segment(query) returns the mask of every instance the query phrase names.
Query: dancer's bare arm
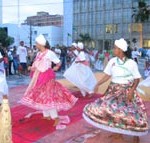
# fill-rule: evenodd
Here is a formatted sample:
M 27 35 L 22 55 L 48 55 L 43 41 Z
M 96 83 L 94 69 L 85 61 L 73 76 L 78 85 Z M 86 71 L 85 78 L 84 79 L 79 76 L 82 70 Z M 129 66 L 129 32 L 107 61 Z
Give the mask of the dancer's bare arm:
M 100 85 L 109 80 L 111 77 L 110 75 L 104 73 L 103 77 L 98 81 L 94 89 L 94 92 L 97 92 L 98 90 L 99 85 Z

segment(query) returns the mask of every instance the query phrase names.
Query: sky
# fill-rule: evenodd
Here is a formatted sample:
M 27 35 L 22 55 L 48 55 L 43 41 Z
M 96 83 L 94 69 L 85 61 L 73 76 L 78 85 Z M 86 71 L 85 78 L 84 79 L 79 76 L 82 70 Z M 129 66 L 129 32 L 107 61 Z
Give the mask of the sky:
M 20 24 L 24 22 L 28 16 L 31 16 L 36 15 L 37 12 L 42 11 L 49 12 L 49 14 L 63 14 L 63 0 L 2 0 L 3 19 L 3 23 L 11 23 Z

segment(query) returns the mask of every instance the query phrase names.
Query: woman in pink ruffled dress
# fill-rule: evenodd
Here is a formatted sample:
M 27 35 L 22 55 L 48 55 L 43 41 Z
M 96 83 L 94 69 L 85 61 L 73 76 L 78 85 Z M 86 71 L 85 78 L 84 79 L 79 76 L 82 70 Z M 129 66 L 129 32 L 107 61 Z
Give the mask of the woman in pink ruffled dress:
M 53 71 L 57 71 L 60 67 L 60 61 L 57 57 L 55 53 L 47 48 L 46 44 L 47 42 L 43 35 L 39 35 L 36 39 L 36 46 L 39 51 L 32 65 L 29 69 L 33 74 L 32 75 L 32 79 L 22 99 L 21 98 L 21 103 L 37 110 L 42 111 L 44 117 L 54 119 L 55 121 L 54 125 L 58 124 L 60 120 L 59 119 L 58 112 L 62 110 L 68 110 L 74 106 L 78 99 L 72 95 L 69 91 L 58 82 L 55 79 L 55 72 Z M 52 62 L 56 64 L 56 66 L 52 68 Z

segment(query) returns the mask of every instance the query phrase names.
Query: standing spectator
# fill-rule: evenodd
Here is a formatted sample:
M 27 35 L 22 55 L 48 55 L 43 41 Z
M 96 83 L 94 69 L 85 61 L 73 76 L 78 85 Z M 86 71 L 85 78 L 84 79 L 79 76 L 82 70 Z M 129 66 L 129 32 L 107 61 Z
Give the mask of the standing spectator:
M 19 60 L 22 71 L 20 71 L 22 75 L 23 74 L 26 75 L 27 73 L 27 50 L 25 46 L 24 48 L 24 41 L 22 41 L 21 40 L 20 45 L 17 50 L 17 55 L 19 56 Z
M 13 62 L 14 74 L 17 74 L 19 65 L 19 60 L 17 54 L 17 50 L 16 46 L 14 46 L 12 54 L 13 56 Z
M 2 43 L 0 43 L 0 52 L 3 57 L 5 54 L 4 50 L 2 46 Z
M 60 48 L 58 48 L 56 47 L 54 52 L 55 52 L 58 58 L 60 59 L 61 52 Z
M 109 56 L 110 56 L 109 52 L 107 51 L 108 50 L 104 51 L 104 59 L 103 63 L 104 67 L 105 68 L 110 58 Z
M 79 51 L 77 49 L 77 43 L 72 43 L 71 47 L 69 51 L 70 51 L 69 56 L 70 54 L 70 60 L 71 58 L 70 63 L 70 64 L 74 62 L 79 53 Z
M 66 68 L 66 60 L 67 52 L 66 47 L 63 46 L 61 49 L 60 60 L 61 58 L 61 70 L 63 70 L 63 72 Z
M 95 69 L 98 70 L 103 70 L 104 64 L 103 66 L 104 56 L 104 52 L 103 54 L 102 50 L 99 50 L 96 55 Z
M 138 48 L 134 48 L 134 50 L 132 52 L 132 59 L 138 63 L 138 58 L 140 55 L 140 54 L 137 49 Z
M 9 62 L 8 57 L 6 52 L 3 58 L 4 62 L 5 73 L 7 77 L 9 75 L 8 72 Z
M 13 60 L 12 49 L 10 49 L 8 50 L 8 54 L 9 66 L 9 75 L 12 75 L 12 66 Z

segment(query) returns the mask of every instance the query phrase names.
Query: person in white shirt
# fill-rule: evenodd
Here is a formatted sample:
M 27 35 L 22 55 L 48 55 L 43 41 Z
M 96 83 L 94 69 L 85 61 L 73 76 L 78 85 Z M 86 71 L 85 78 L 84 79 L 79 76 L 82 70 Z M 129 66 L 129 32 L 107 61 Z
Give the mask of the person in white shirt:
M 19 57 L 19 59 L 20 65 L 22 69 L 20 70 L 22 70 L 21 73 L 25 75 L 27 74 L 27 50 L 25 46 L 24 48 L 24 41 L 22 41 L 21 40 L 20 45 L 17 49 L 17 54 Z
M 138 48 L 134 48 L 134 50 L 132 52 L 132 59 L 135 60 L 138 64 L 138 57 L 140 56 L 140 52 L 136 49 Z
M 122 38 L 118 40 L 115 40 L 114 48 L 113 50 L 115 57 L 111 59 L 110 60 L 104 70 L 104 75 L 100 81 L 99 81 L 95 87 L 95 92 L 97 91 L 99 86 L 111 78 L 111 82 L 106 92 L 101 100 L 98 100 L 92 103 L 86 105 L 83 112 L 83 116 L 86 121 L 91 124 L 99 128 L 107 130 L 116 133 L 122 143 L 123 137 L 119 134 L 124 134 L 134 136 L 134 142 L 138 142 L 139 141 L 139 137 L 138 136 L 146 135 L 148 132 L 149 128 L 148 124 L 147 117 L 142 99 L 138 96 L 136 89 L 140 80 L 141 76 L 138 69 L 137 63 L 133 60 L 130 58 L 131 52 L 126 41 Z
M 59 48 L 55 48 L 55 52 L 58 58 L 60 59 L 61 51 Z
M 137 90 L 140 94 L 141 97 L 142 95 L 142 98 L 147 99 L 145 100 L 150 99 L 150 62 L 148 61 L 146 61 L 146 63 L 145 67 L 146 65 L 144 73 L 145 79 L 140 82 L 137 88 Z

